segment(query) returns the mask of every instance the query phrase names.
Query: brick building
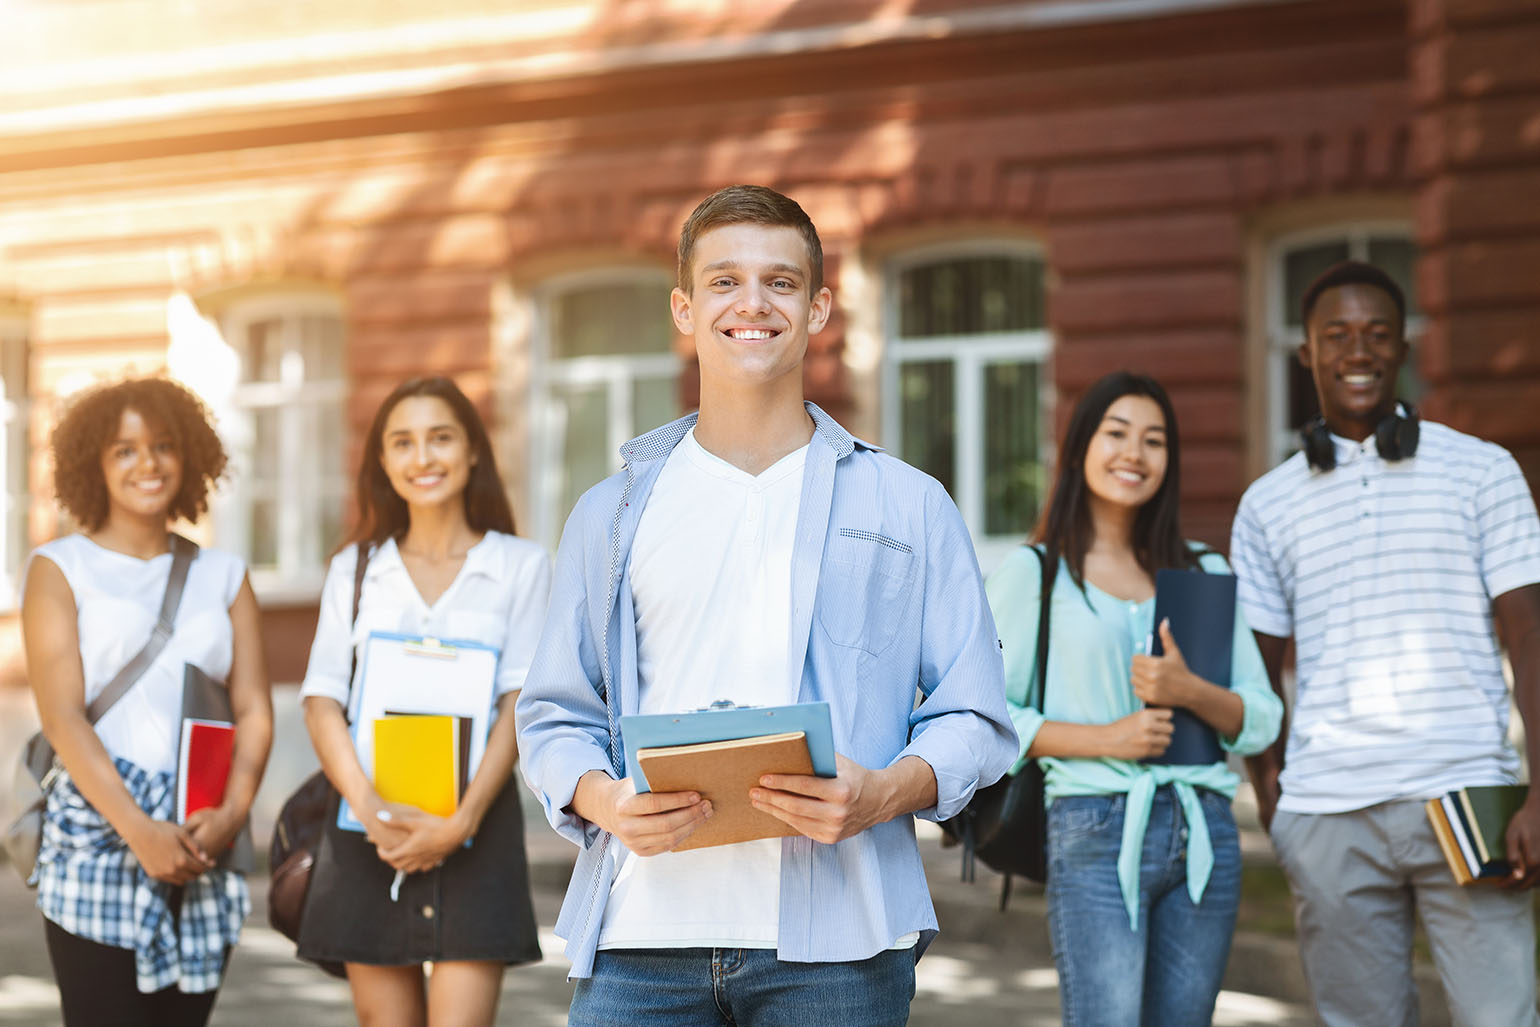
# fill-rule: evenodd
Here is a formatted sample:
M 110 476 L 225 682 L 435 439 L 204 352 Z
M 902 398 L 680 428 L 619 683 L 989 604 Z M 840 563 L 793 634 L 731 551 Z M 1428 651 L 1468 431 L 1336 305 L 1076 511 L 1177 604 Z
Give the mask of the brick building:
M 300 677 L 325 557 L 344 531 L 357 440 L 380 397 L 404 376 L 453 373 L 489 417 L 522 530 L 552 545 L 575 495 L 615 465 L 620 441 L 693 405 L 692 357 L 665 317 L 677 226 L 704 193 L 735 180 L 768 183 L 799 198 L 822 230 L 838 312 L 808 361 L 808 392 L 852 428 L 942 478 L 963 510 L 987 566 L 1029 529 L 1060 417 L 1085 383 L 1119 365 L 1152 371 L 1171 387 L 1188 448 L 1185 505 L 1189 534 L 1222 543 L 1243 486 L 1287 453 L 1311 391 L 1292 363 L 1300 286 L 1331 260 L 1365 255 L 1404 280 L 1416 298 L 1416 361 L 1405 387 L 1429 414 L 1507 444 L 1540 482 L 1540 71 L 1540 9 L 1525 0 L 763 0 L 649 0 L 246 3 L 241 0 L 12 0 L 3 13 L 16 55 L 0 73 L 0 510 L 0 570 L 12 584 L 27 546 L 57 531 L 43 446 L 60 397 L 96 378 L 169 366 L 217 411 L 237 464 L 204 537 L 248 555 L 264 606 L 275 680 Z M 0 659 L 16 665 L 13 628 Z

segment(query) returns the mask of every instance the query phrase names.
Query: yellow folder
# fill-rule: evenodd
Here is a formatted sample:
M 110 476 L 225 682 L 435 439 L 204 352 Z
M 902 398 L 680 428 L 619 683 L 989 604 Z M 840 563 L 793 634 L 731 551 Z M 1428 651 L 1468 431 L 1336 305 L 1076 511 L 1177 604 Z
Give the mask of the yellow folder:
M 374 786 L 381 799 L 413 806 L 435 815 L 447 817 L 456 811 L 458 799 L 460 718 L 437 715 L 400 715 L 377 718 L 374 723 Z

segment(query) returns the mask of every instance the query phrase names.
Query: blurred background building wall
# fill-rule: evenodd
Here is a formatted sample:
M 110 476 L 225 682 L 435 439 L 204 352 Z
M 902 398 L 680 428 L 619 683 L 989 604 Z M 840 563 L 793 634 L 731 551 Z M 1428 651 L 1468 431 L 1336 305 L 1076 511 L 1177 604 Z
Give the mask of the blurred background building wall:
M 247 555 L 263 603 L 274 680 L 302 677 L 325 558 L 342 540 L 359 440 L 380 397 L 410 374 L 453 374 L 489 418 L 522 531 L 553 546 L 575 496 L 617 465 L 620 442 L 695 405 L 693 355 L 666 317 L 678 226 L 704 194 L 735 181 L 768 184 L 799 199 L 821 229 L 837 312 L 807 360 L 807 393 L 851 428 L 942 478 L 967 518 L 986 570 L 1031 528 L 1059 426 L 1082 387 L 1118 366 L 1153 372 L 1172 390 L 1184 435 L 1187 533 L 1222 546 L 1245 484 L 1292 451 L 1292 430 L 1311 410 L 1311 386 L 1294 361 L 1300 289 L 1325 265 L 1351 255 L 1382 263 L 1414 296 L 1415 359 L 1402 388 L 1432 416 L 1507 444 L 1540 481 L 1540 132 L 1540 10 L 1525 0 L 816 0 L 525 0 L 331 0 L 323 4 L 234 0 L 0 0 L 9 57 L 0 71 L 0 568 L 11 591 L 27 547 L 64 529 L 52 505 L 45 440 L 61 399 L 91 381 L 165 368 L 197 388 L 217 414 L 236 466 L 202 537 Z M 0 664 L 20 679 L 14 623 L 0 635 Z

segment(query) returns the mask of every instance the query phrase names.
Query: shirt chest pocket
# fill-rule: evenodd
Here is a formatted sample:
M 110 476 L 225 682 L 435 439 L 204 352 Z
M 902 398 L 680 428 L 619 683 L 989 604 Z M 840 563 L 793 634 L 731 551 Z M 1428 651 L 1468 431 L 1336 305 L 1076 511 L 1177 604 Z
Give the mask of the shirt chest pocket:
M 829 639 L 837 645 L 858 648 L 875 655 L 884 652 L 896 638 L 915 590 L 919 558 L 909 542 L 889 535 L 844 527 L 830 540 L 820 575 L 817 605 L 818 622 Z

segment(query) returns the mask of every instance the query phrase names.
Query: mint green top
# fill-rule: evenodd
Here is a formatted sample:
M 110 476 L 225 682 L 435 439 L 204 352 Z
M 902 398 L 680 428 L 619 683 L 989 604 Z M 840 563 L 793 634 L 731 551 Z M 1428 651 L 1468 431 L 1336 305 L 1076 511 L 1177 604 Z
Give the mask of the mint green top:
M 1042 566 L 1038 557 L 1023 547 L 1012 553 L 987 581 L 986 588 L 1003 647 L 1008 708 L 1019 737 L 1020 754 L 1012 773 L 1026 763 L 1026 753 L 1044 720 L 1091 724 L 1109 724 L 1142 708 L 1131 687 L 1132 656 L 1143 651 L 1153 628 L 1154 598 L 1136 603 L 1109 595 L 1087 581 L 1083 593 L 1061 559 L 1052 595 L 1046 710 L 1041 713 L 1029 705 L 1037 684 L 1035 663 Z M 1047 803 L 1061 796 L 1126 794 L 1128 799 L 1118 866 L 1119 882 L 1132 927 L 1137 927 L 1140 855 L 1154 794 L 1159 785 L 1171 783 L 1188 825 L 1187 863 L 1189 896 L 1199 902 L 1212 871 L 1213 855 L 1207 827 L 1194 787 L 1207 788 L 1233 798 L 1239 779 L 1224 762 L 1198 766 L 1164 766 L 1112 758 L 1044 758 Z M 1283 705 L 1270 686 L 1259 651 L 1241 609 L 1236 609 L 1230 687 L 1244 702 L 1244 722 L 1238 737 L 1219 739 L 1224 750 L 1249 755 L 1262 751 L 1277 738 Z M 1199 559 L 1206 572 L 1229 573 L 1228 565 L 1218 553 L 1206 553 Z

